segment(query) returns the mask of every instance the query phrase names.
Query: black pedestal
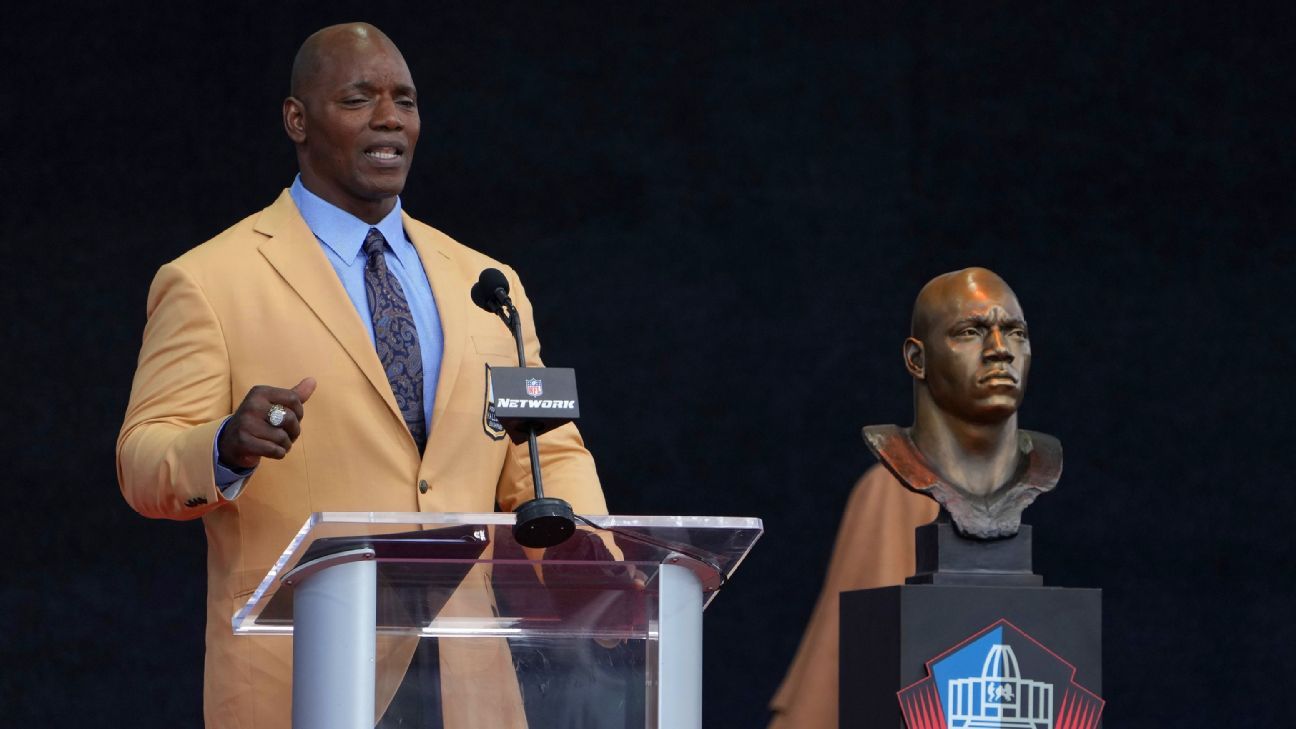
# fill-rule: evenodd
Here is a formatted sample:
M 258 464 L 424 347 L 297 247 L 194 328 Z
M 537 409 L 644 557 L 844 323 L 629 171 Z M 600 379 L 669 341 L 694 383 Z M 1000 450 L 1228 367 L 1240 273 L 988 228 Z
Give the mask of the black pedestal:
M 1075 667 L 1074 681 L 1093 693 L 1101 695 L 1101 589 L 925 584 L 846 592 L 841 594 L 839 726 L 843 729 L 906 729 L 897 693 L 928 677 L 926 663 L 943 655 L 976 634 L 1002 620 L 1029 636 L 1018 647 L 1021 676 L 1057 684 L 1052 693 L 1059 707 L 1067 696 L 1065 661 Z
M 939 520 L 915 529 L 916 574 L 906 580 L 907 584 L 994 585 L 1011 586 L 1042 586 L 1042 577 L 1032 573 L 1032 526 L 1022 525 L 1016 535 L 1005 539 L 987 540 L 970 539 L 958 535 L 951 522 Z

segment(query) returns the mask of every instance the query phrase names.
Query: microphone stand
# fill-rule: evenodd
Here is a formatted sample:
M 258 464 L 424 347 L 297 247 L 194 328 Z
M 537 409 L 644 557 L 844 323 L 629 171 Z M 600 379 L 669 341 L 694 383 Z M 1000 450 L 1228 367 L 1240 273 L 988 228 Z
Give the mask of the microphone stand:
M 528 426 L 528 443 L 535 496 L 536 500 L 544 499 L 540 467 L 538 456 L 538 444 L 535 425 Z M 510 306 L 508 310 L 507 322 L 514 337 L 518 355 L 519 367 L 527 367 L 520 319 L 515 308 Z
M 512 531 L 516 542 L 524 546 L 538 548 L 555 546 L 567 540 L 575 532 L 575 521 L 573 509 L 564 499 L 544 497 L 539 458 L 536 424 L 527 425 L 529 453 L 535 497 L 515 510 L 515 524 Z M 520 368 L 527 367 L 520 316 L 506 293 L 498 288 L 495 293 L 500 305 L 497 313 L 514 336 Z

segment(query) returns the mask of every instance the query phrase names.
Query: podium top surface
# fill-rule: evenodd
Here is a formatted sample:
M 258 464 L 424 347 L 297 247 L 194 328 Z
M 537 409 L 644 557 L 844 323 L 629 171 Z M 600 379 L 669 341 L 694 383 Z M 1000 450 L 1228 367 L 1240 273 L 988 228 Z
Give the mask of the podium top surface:
M 513 513 L 440 513 L 316 512 L 309 517 L 233 620 L 235 634 L 291 634 L 293 590 L 323 569 L 355 561 L 375 561 L 378 584 L 378 623 L 382 631 L 454 637 L 542 634 L 629 638 L 650 637 L 659 568 L 666 563 L 690 568 L 703 587 L 703 605 L 709 604 L 764 531 L 761 519 L 739 517 L 644 516 L 577 516 L 577 532 L 564 544 L 542 550 L 524 548 L 512 539 Z

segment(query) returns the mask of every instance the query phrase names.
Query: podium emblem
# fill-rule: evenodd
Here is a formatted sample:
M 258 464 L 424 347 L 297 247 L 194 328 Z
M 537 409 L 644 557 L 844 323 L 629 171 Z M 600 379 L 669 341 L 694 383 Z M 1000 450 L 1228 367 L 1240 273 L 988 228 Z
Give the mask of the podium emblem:
M 908 729 L 1096 729 L 1106 702 L 1075 682 L 1075 667 L 1006 620 L 1000 620 L 927 663 L 929 677 L 898 692 L 902 712 Z
M 525 382 L 526 391 L 528 395 L 534 398 L 540 397 L 543 393 L 543 384 L 542 380 L 535 378 L 527 378 Z

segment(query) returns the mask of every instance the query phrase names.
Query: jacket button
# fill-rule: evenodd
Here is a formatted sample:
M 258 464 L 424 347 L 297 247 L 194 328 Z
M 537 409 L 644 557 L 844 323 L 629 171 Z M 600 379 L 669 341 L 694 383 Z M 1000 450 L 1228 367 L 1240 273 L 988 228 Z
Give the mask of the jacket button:
M 420 493 L 425 494 L 429 491 L 429 486 L 426 480 L 420 480 L 418 488 Z

